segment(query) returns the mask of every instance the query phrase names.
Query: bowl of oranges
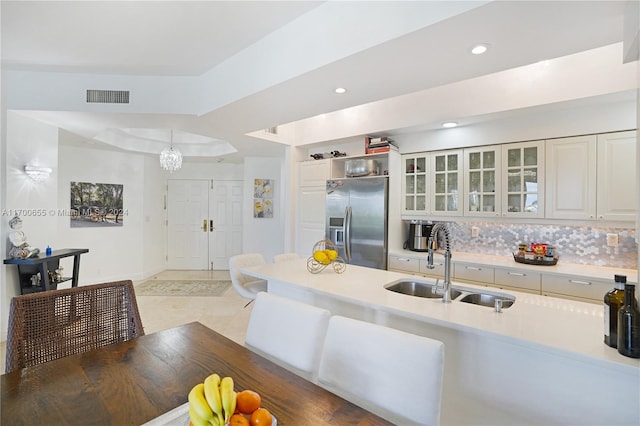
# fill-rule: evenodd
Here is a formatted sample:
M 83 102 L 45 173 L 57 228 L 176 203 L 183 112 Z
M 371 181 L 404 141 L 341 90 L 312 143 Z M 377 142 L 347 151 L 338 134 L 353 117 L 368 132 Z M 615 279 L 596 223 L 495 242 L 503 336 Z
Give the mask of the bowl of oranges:
M 333 269 L 336 273 L 343 273 L 346 269 L 346 265 L 343 259 L 339 257 L 337 248 L 333 242 L 329 240 L 321 240 L 314 244 L 312 251 L 312 255 L 307 260 L 307 268 L 310 273 L 318 273 L 325 269 L 327 266 L 331 265 Z

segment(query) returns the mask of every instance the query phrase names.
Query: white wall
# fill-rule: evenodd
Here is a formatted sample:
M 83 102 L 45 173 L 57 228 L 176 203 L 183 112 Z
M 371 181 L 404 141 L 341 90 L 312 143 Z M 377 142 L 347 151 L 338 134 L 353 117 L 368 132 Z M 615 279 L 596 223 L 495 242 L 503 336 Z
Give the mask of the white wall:
M 122 227 L 71 228 L 69 217 L 61 216 L 57 218 L 58 238 L 55 248 L 89 248 L 89 253 L 81 255 L 79 285 L 123 279 L 142 279 L 146 246 L 144 240 L 145 159 L 143 155 L 137 154 L 61 145 L 59 153 L 59 167 L 57 208 L 70 209 L 70 182 L 79 182 L 121 184 L 124 186 L 123 197 L 123 207 L 125 211 Z
M 8 222 L 15 214 L 19 214 L 23 221 L 23 230 L 30 245 L 44 250 L 48 244 L 54 246 L 60 241 L 56 225 L 57 221 L 55 214 L 57 208 L 58 142 L 58 129 L 35 121 L 14 112 L 8 111 L 6 117 L 6 155 L 4 167 L 6 183 L 4 194 L 5 203 L 2 210 L 3 238 L 5 246 L 3 259 L 7 257 L 8 237 Z M 12 297 L 20 294 L 17 271 L 14 265 L 2 265 L 5 279 L 1 283 L 1 317 L 0 328 L 2 341 L 6 339 L 9 303 Z M 50 167 L 53 171 L 49 179 L 40 183 L 36 183 L 26 176 L 23 170 L 26 164 Z
M 243 253 L 249 253 L 256 252 L 261 253 L 269 263 L 275 255 L 285 251 L 285 224 L 289 219 L 290 213 L 288 207 L 289 192 L 287 179 L 289 175 L 289 166 L 285 167 L 282 159 L 274 158 L 246 157 L 244 164 L 244 191 L 243 214 Z M 253 218 L 253 189 L 254 179 L 274 179 L 274 218 Z

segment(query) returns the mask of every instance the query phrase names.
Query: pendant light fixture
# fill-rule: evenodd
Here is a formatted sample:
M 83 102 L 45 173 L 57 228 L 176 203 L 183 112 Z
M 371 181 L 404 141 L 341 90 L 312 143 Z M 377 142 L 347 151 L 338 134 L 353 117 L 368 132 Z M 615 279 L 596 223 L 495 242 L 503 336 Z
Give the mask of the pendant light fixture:
M 170 147 L 163 149 L 160 155 L 160 164 L 163 169 L 167 170 L 171 173 L 181 168 L 182 162 L 182 153 L 178 150 L 173 148 L 173 132 L 171 129 L 171 134 Z

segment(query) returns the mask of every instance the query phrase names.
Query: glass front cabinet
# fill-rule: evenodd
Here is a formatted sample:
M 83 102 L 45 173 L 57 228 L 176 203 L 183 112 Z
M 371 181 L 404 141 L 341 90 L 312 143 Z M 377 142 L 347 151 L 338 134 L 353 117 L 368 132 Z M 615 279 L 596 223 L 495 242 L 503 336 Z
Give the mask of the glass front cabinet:
M 403 177 L 402 185 L 403 201 L 403 213 L 410 214 L 427 214 L 427 183 L 428 171 L 427 169 L 429 154 L 423 153 L 419 154 L 402 155 L 402 159 L 403 163 L 402 167 Z
M 501 182 L 501 157 L 502 152 L 500 146 L 489 146 L 464 149 L 464 162 L 465 178 L 464 182 L 465 194 L 465 216 L 478 216 L 491 217 L 500 216 L 502 210 L 501 199 L 502 201 Z
M 406 154 L 402 156 L 403 182 L 403 214 L 414 215 L 425 215 L 430 214 L 434 215 L 457 216 L 462 215 L 462 206 L 463 202 L 460 196 L 463 184 L 462 163 L 462 149 L 453 151 L 447 151 L 413 154 Z
M 457 216 L 461 216 L 463 212 L 462 188 L 463 190 L 462 150 L 450 150 L 452 151 L 431 152 L 431 169 L 432 173 L 431 184 L 431 213 L 435 215 Z
M 544 141 L 527 142 L 502 145 L 502 184 L 503 188 L 502 211 L 502 216 L 544 218 Z

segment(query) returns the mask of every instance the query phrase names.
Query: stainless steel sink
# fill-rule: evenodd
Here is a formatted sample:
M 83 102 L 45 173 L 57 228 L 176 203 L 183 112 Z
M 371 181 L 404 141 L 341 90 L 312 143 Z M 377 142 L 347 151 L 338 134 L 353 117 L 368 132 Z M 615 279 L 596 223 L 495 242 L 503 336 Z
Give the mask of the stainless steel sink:
M 461 298 L 459 301 L 488 307 L 495 307 L 496 300 L 502 300 L 502 309 L 512 306 L 515 301 L 513 297 L 504 295 L 502 296 L 484 293 L 471 293 Z
M 436 287 L 436 282 L 432 281 L 428 282 L 415 280 L 397 280 L 385 286 L 386 289 L 395 292 L 407 295 L 426 298 L 443 298 L 443 287 Z M 454 299 L 462 294 L 459 290 L 451 288 L 451 298 Z
M 460 286 L 452 286 L 451 291 L 451 299 L 456 302 L 462 302 L 496 309 L 496 300 L 501 300 L 501 305 L 497 311 L 511 307 L 515 302 L 515 297 L 507 294 L 482 292 L 471 288 Z M 436 281 L 427 279 L 423 280 L 419 279 L 401 279 L 385 285 L 385 289 L 398 293 L 411 296 L 426 298 L 443 298 L 443 288 L 438 286 Z

